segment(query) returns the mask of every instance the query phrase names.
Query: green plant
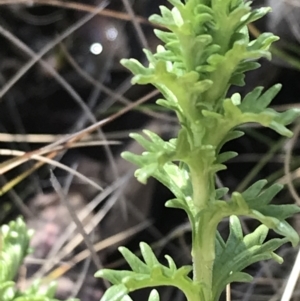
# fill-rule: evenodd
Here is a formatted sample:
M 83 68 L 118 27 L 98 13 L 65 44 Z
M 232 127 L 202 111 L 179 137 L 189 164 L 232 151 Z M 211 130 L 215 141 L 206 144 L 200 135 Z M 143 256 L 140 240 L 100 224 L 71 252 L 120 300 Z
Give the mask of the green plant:
M 25 256 L 28 255 L 30 239 L 33 233 L 31 230 L 28 230 L 24 222 L 20 217 L 16 221 L 12 221 L 7 225 L 3 225 L 0 230 L 0 301 L 59 301 L 54 298 L 56 289 L 56 285 L 54 282 L 49 285 L 49 287 L 43 290 L 40 286 L 40 281 L 35 281 L 29 288 L 22 292 L 16 288 L 14 280 Z
M 174 8 L 160 7 L 161 15 L 153 15 L 150 20 L 170 31 L 155 30 L 156 35 L 166 46 L 158 46 L 156 54 L 144 49 L 149 62 L 149 67 L 144 67 L 136 59 L 122 60 L 122 64 L 134 73 L 133 83 L 154 85 L 162 94 L 164 98 L 157 101 L 158 104 L 175 112 L 179 120 L 180 128 L 178 137 L 166 142 L 153 132 L 144 130 L 145 136 L 134 134 L 130 135 L 146 149 L 142 156 L 126 152 L 122 154 L 124 158 L 139 166 L 135 174 L 138 180 L 144 184 L 151 175 L 168 188 L 174 195 L 174 199 L 168 201 L 165 206 L 182 209 L 187 213 L 192 228 L 192 266 L 177 267 L 171 257 L 166 256 L 168 266 L 163 265 L 158 261 L 150 247 L 145 243 L 139 244 L 144 261 L 122 246 L 120 251 L 132 269 L 131 271 L 120 271 L 104 269 L 96 273 L 96 277 L 102 277 L 114 284 L 105 292 L 102 301 L 130 300 L 129 293 L 140 288 L 170 285 L 179 288 L 185 295 L 188 301 L 209 301 L 218 300 L 226 285 L 232 282 L 248 282 L 253 278 L 242 270 L 259 260 L 274 259 L 280 263 L 283 259 L 273 252 L 284 243 L 290 242 L 295 246 L 299 240 L 298 233 L 286 222 L 287 218 L 300 211 L 296 205 L 274 205 L 270 203 L 283 187 L 277 184 L 269 186 L 265 180 L 258 181 L 242 193 L 233 192 L 229 201 L 223 200 L 224 195 L 228 192 L 227 188 L 216 189 L 215 178 L 217 172 L 226 168 L 224 163 L 238 154 L 234 152 L 222 152 L 222 147 L 226 142 L 240 137 L 243 133 L 236 129 L 242 124 L 254 122 L 270 128 L 282 135 L 289 137 L 293 134 L 287 127 L 299 114 L 299 110 L 293 109 L 280 113 L 268 107 L 282 86 L 278 84 L 265 91 L 260 86 L 244 97 L 237 93 L 228 97 L 228 90 L 231 85 L 244 85 L 244 72 L 260 67 L 256 60 L 263 58 L 270 59 L 269 46 L 278 39 L 272 33 L 264 33 L 254 40 L 249 39 L 247 24 L 264 16 L 270 10 L 266 8 L 252 9 L 251 3 L 239 0 L 168 0 Z M 255 219 L 263 224 L 250 234 L 244 237 L 238 216 L 247 216 Z M 218 225 L 225 217 L 230 217 L 230 234 L 225 242 L 216 229 Z M 269 228 L 284 237 L 265 241 Z M 148 300 L 158 301 L 159 297 L 157 291 L 153 290 Z

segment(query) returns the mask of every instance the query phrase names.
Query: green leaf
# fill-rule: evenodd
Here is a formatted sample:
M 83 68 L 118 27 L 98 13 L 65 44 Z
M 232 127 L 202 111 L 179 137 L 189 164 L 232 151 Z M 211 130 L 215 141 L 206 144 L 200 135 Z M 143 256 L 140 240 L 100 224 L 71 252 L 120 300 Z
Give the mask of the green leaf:
M 243 100 L 242 104 L 239 106 L 242 111 L 245 112 L 259 113 L 263 111 L 271 102 L 274 98 L 279 92 L 281 88 L 281 84 L 276 84 L 278 85 L 275 85 L 269 89 L 263 94 L 261 94 L 263 90 L 263 87 L 259 87 L 255 88 L 252 92 L 248 93 L 244 99 Z
M 119 250 L 119 251 L 127 262 L 133 271 L 137 273 L 149 273 L 149 267 L 143 262 L 133 253 L 131 251 L 124 247 L 120 247 Z
M 219 154 L 217 159 L 218 163 L 223 163 L 237 156 L 238 154 L 238 153 L 230 151 L 231 152 L 227 151 L 229 152 L 226 152 Z
M 163 30 L 154 29 L 154 32 L 157 37 L 162 41 L 167 44 L 167 43 L 175 41 L 177 41 L 176 39 L 176 35 L 174 33 L 170 32 L 162 31 Z
M 148 244 L 142 242 L 140 245 L 141 252 L 147 266 L 151 269 L 155 267 L 155 266 L 159 266 L 160 264 L 156 257 L 151 248 Z
M 31 286 L 24 291 L 19 291 L 13 281 L 18 270 L 21 265 L 24 258 L 29 251 L 29 242 L 33 232 L 27 228 L 24 222 L 20 217 L 14 221 L 12 221 L 7 225 L 2 225 L 0 232 L 0 291 L 1 301 L 59 301 L 54 298 L 57 286 L 55 282 L 51 282 L 48 286 L 41 289 L 41 282 L 38 280 L 34 281 Z M 75 301 L 76 299 L 68 299 Z
M 253 277 L 247 273 L 241 272 L 234 272 L 230 274 L 227 280 L 228 283 L 239 282 L 251 282 L 253 281 Z
M 122 298 L 128 294 L 128 290 L 125 285 L 121 284 L 117 285 L 114 285 L 107 289 L 103 296 L 102 295 L 101 301 L 118 301 L 125 300 Z
M 246 199 L 254 199 L 260 194 L 262 190 L 267 184 L 268 183 L 267 180 L 259 180 L 246 189 L 243 193 L 243 197 Z
M 263 17 L 269 12 L 271 11 L 271 8 L 267 7 L 261 7 L 263 8 L 254 9 L 251 13 L 247 18 L 247 23 L 250 23 L 262 18 Z
M 13 300 L 14 296 L 15 296 L 16 290 L 14 286 L 15 286 L 15 283 L 12 281 L 7 281 L 0 283 L 0 291 L 1 297 L 3 301 L 8 301 Z
M 107 269 L 103 269 L 97 272 L 94 276 L 104 278 L 114 284 L 111 288 L 108 289 L 100 301 L 113 300 L 117 301 L 121 300 L 125 301 L 129 300 L 127 294 L 138 289 L 146 287 L 151 287 L 163 285 L 167 285 L 174 286 L 180 289 L 185 293 L 189 294 L 193 293 L 197 294 L 200 293 L 201 288 L 199 285 L 195 285 L 188 275 L 193 268 L 190 266 L 184 266 L 179 269 L 177 269 L 173 260 L 168 256 L 166 256 L 169 266 L 169 267 L 162 265 L 157 259 L 150 246 L 145 243 L 141 243 L 140 246 L 141 252 L 145 262 L 144 264 L 140 259 L 137 259 L 135 255 L 125 248 L 119 248 L 123 255 L 128 264 L 135 269 L 132 271 L 118 271 Z M 152 298 L 157 299 L 157 296 L 154 292 Z
M 160 298 L 158 293 L 157 290 L 155 290 L 155 289 L 151 291 L 149 296 L 148 301 L 160 301 Z
M 260 67 L 260 63 L 251 61 L 243 61 L 237 66 L 236 71 L 236 72 L 241 73 L 245 73 L 246 71 L 250 71 L 258 69 Z
M 189 207 L 187 203 L 182 200 L 176 199 L 170 199 L 172 200 L 168 200 L 165 204 L 166 207 L 170 208 L 174 208 L 181 209 L 187 212 L 189 216 L 192 216 L 192 214 Z
M 262 225 L 257 228 L 254 232 L 249 234 L 244 237 L 242 231 L 241 225 L 238 218 L 235 216 L 230 216 L 230 233 L 225 245 L 221 243 L 216 244 L 218 256 L 216 258 L 213 271 L 213 279 L 215 295 L 215 299 L 218 299 L 221 293 L 228 283 L 235 282 L 248 282 L 252 280 L 251 276 L 243 272 L 242 272 L 245 268 L 254 263 L 262 260 L 278 258 L 282 263 L 282 260 L 273 252 L 283 244 L 287 242 L 287 239 L 272 239 L 264 243 L 264 239 L 266 238 L 268 230 L 266 226 Z
M 218 200 L 222 198 L 228 193 L 229 189 L 227 187 L 223 187 L 216 190 L 216 200 Z
M 270 203 L 279 192 L 282 188 L 282 185 L 275 184 L 271 186 L 264 190 L 262 189 L 266 186 L 267 182 L 263 180 L 261 180 L 249 187 L 244 193 L 240 194 L 236 192 L 232 194 L 232 200 L 227 204 L 231 205 L 239 203 L 243 203 L 247 206 L 249 211 L 244 213 L 240 212 L 239 214 L 244 214 L 252 217 L 257 219 L 271 229 L 272 229 L 279 234 L 287 237 L 292 244 L 295 245 L 299 242 L 299 237 L 295 230 L 285 221 L 285 219 L 295 214 L 300 212 L 300 207 L 293 205 L 271 205 Z
M 174 261 L 169 255 L 165 255 L 166 260 L 167 259 L 170 271 L 173 273 L 175 273 L 177 269 L 176 265 Z
M 121 270 L 123 271 L 117 271 L 110 269 L 102 269 L 95 273 L 95 277 L 102 278 L 103 278 L 116 285 L 122 283 L 122 280 L 129 277 L 133 277 L 137 274 L 136 273 L 131 271 L 127 271 Z
M 138 61 L 134 59 L 122 59 L 121 62 L 122 65 L 127 68 L 135 75 L 145 75 L 150 76 L 152 75 L 152 71 L 150 69 L 146 68 Z
M 6 281 L 13 280 L 21 264 L 29 249 L 29 242 L 33 232 L 27 229 L 25 224 L 21 218 L 19 218 L 15 221 L 11 221 L 8 225 L 2 225 L 0 232 L 0 244 L 1 248 L 0 253 L 0 283 Z

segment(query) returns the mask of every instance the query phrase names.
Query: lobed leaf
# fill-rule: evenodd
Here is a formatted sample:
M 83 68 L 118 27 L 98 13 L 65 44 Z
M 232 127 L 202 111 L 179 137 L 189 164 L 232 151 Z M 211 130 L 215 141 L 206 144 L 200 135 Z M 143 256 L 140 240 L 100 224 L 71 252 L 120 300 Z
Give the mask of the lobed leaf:
M 256 262 L 269 259 L 277 259 L 280 263 L 283 260 L 273 252 L 288 241 L 285 239 L 272 239 L 267 242 L 264 242 L 268 232 L 267 227 L 263 225 L 259 226 L 253 233 L 243 236 L 241 225 L 238 218 L 235 216 L 230 216 L 230 234 L 225 244 L 220 243 L 220 239 L 216 245 L 217 249 L 216 251 L 217 255 L 215 260 L 213 272 L 213 280 L 216 300 L 218 299 L 221 293 L 228 283 L 235 282 L 248 282 L 252 280 L 252 277 L 243 271 L 247 267 Z
M 184 266 L 178 269 L 177 268 L 172 258 L 166 256 L 169 266 L 165 266 L 160 263 L 149 245 L 141 242 L 140 247 L 144 262 L 139 259 L 131 252 L 127 249 L 122 247 L 120 250 L 125 259 L 133 270 L 131 271 L 118 271 L 107 269 L 102 269 L 95 274 L 95 277 L 101 277 L 113 283 L 113 286 L 108 289 L 102 297 L 101 301 L 106 301 L 110 300 L 119 301 L 123 301 L 132 300 L 128 297 L 128 293 L 144 287 L 150 287 L 162 285 L 169 285 L 177 287 L 189 293 L 197 291 L 200 292 L 201 288 L 195 285 L 188 275 L 193 268 L 190 266 Z M 150 295 L 148 300 L 160 300 L 157 292 L 153 291 Z

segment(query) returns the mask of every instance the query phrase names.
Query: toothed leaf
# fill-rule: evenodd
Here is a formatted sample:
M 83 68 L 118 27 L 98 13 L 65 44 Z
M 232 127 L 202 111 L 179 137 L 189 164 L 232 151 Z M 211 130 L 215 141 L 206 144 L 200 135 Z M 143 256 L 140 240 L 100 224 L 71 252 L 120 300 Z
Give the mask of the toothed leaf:
M 286 242 L 287 242 L 287 239 L 273 239 L 264 243 L 268 231 L 267 227 L 263 225 L 259 226 L 253 233 L 243 236 L 241 225 L 239 219 L 235 216 L 230 216 L 230 234 L 225 244 L 219 243 L 216 244 L 218 249 L 213 271 L 213 282 L 216 289 L 216 293 L 215 297 L 217 300 L 221 293 L 228 283 L 235 282 L 248 282 L 252 280 L 252 277 L 242 271 L 247 267 L 256 262 L 269 259 L 278 259 L 281 263 L 282 261 L 279 256 L 273 252 Z

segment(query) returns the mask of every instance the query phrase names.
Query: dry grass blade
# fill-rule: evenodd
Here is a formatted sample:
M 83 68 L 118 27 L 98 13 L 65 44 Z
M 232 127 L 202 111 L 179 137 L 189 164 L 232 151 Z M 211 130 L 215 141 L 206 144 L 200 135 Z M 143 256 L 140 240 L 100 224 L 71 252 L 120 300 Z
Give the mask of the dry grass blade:
M 70 297 L 70 298 L 74 298 L 76 297 L 83 286 L 85 282 L 86 278 L 88 274 L 89 269 L 91 260 L 89 256 L 85 261 L 84 264 L 84 265 L 75 284 L 74 283 L 74 288 L 72 293 Z
M 61 135 L 41 134 L 16 134 L 0 133 L 0 140 L 1 142 L 5 142 L 24 143 L 22 142 L 31 143 L 42 143 L 40 144 L 46 143 L 50 143 L 55 141 L 64 137 L 66 135 Z M 87 140 L 91 139 L 88 137 L 86 137 L 86 141 Z
M 296 203 L 300 206 L 300 198 L 293 184 L 293 181 L 292 176 L 290 170 L 290 164 L 292 156 L 292 151 L 294 147 L 300 132 L 300 123 L 298 123 L 293 130 L 294 134 L 294 135 L 291 139 L 287 145 L 286 150 L 286 154 L 284 162 L 284 168 L 285 176 L 287 180 L 288 189 Z M 296 173 L 297 174 L 299 174 L 299 168 Z
M 30 152 L 25 153 L 19 157 L 11 159 L 0 164 L 0 174 L 3 174 L 25 162 L 34 156 L 40 156 L 50 152 L 47 158 L 54 157 L 56 154 L 55 148 L 59 146 L 63 148 L 67 148 L 71 146 L 71 145 L 89 135 L 93 132 L 98 128 L 103 126 L 116 119 L 126 113 L 160 93 L 156 89 L 145 96 L 127 106 L 116 113 L 88 127 L 73 134 L 68 135 L 46 146 Z
M 149 47 L 147 40 L 144 34 L 136 16 L 128 0 L 122 0 L 124 6 L 130 17 L 131 22 L 132 22 L 135 29 L 140 42 L 142 47 L 148 49 Z
M 2 35 L 15 44 L 33 58 L 27 62 L 22 68 L 20 68 L 16 75 L 11 78 L 0 91 L 0 100 L 29 69 L 35 64 L 40 61 L 43 66 L 49 70 L 55 77 L 55 75 L 59 78 L 61 83 L 61 77 L 57 73 L 55 69 L 50 66 L 46 63 L 41 61 L 41 58 L 54 47 L 66 38 L 72 33 L 81 27 L 95 16 L 99 11 L 103 10 L 105 5 L 101 4 L 98 8 L 94 9 L 94 12 L 83 18 L 79 21 L 70 27 L 61 34 L 55 39 L 49 43 L 44 46 L 38 53 L 35 53 L 16 37 L 8 31 L 1 26 L 0 29 L 0 34 Z M 66 88 L 70 91 L 70 87 L 67 85 L 65 85 Z M 65 80 L 63 84 L 66 84 Z
M 287 282 L 283 293 L 281 299 L 281 301 L 290 301 L 293 295 L 295 288 L 296 285 L 299 278 L 300 272 L 300 250 L 299 250 L 295 261 L 290 275 Z
M 38 279 L 41 278 L 57 264 L 60 262 L 72 252 L 82 241 L 82 237 L 80 234 L 76 234 L 53 258 L 49 258 L 41 268 L 41 269 L 36 272 L 33 277 Z M 115 192 L 107 201 L 103 208 L 96 213 L 89 222 L 84 229 L 87 234 L 91 233 L 95 228 L 112 208 L 116 203 L 120 197 L 123 192 L 121 188 Z M 128 174 L 126 178 L 128 179 Z
M 67 166 L 61 163 L 51 159 L 51 158 L 38 155 L 33 155 L 29 158 L 34 160 L 39 161 L 40 165 L 37 167 L 41 167 L 42 163 L 46 163 L 59 168 L 66 171 L 71 174 L 72 174 L 88 184 L 89 184 L 98 190 L 103 190 L 103 188 L 99 186 L 99 185 L 82 174 Z M 15 150 L 9 150 L 1 149 L 0 151 L 0 155 L 13 156 L 17 156 L 22 157 L 25 153 L 26 152 Z M 0 191 L 0 195 L 4 195 L 2 194 L 6 192 L 3 188 Z M 13 180 L 19 179 L 17 178 Z M 9 187 L 12 188 L 12 186 Z M 52 155 L 54 154 L 53 152 Z M 21 162 L 22 163 L 25 161 Z
M 35 155 L 41 156 L 50 153 L 48 157 L 50 159 L 54 157 L 61 151 L 73 148 L 87 147 L 92 146 L 115 145 L 121 144 L 117 141 L 91 141 L 87 142 L 76 142 L 71 145 L 64 145 L 55 147 L 51 149 L 44 148 L 40 149 L 41 151 L 38 153 L 27 152 L 22 152 L 21 156 L 18 150 L 4 149 L 0 149 L 0 155 L 9 156 L 22 157 L 21 159 L 15 158 L 8 160 L 0 164 L 0 173 L 3 174 L 24 163 L 31 159 Z
M 88 120 L 92 123 L 96 123 L 97 121 L 94 115 L 88 106 L 80 96 L 66 80 L 50 65 L 46 62 L 42 60 L 40 56 L 43 51 L 50 47 L 47 46 L 54 44 L 52 42 L 45 46 L 42 51 L 38 55 L 34 52 L 28 47 L 19 39 L 14 35 L 7 30 L 0 26 L 0 33 L 19 48 L 25 53 L 31 57 L 31 59 L 28 64 L 24 67 L 31 66 L 33 62 L 37 62 L 51 74 L 57 81 L 70 95 L 79 106 L 86 115 Z M 18 72 L 2 89 L 3 96 L 26 71 L 26 67 L 23 72 Z M 91 14 L 78 22 L 67 30 L 64 32 L 72 32 L 75 28 L 84 24 L 95 15 Z M 103 3 L 98 10 L 103 8 Z M 102 138 L 103 134 L 102 136 L 100 132 L 100 138 Z M 59 37 L 64 36 L 64 33 Z
M 42 5 L 46 5 L 60 7 L 64 8 L 92 13 L 94 13 L 96 8 L 95 6 L 82 3 L 74 2 L 70 1 L 52 0 L 0 0 L 0 5 L 7 5 L 22 4 L 32 6 L 33 4 Z M 116 19 L 127 21 L 131 21 L 131 16 L 125 13 L 115 11 L 113 10 L 105 9 L 96 13 L 99 15 Z M 139 16 L 135 16 L 135 20 L 140 23 L 154 25 L 146 19 Z
M 76 61 L 72 57 L 66 48 L 64 44 L 61 44 L 60 46 L 63 53 L 70 64 L 75 70 L 79 76 L 80 76 L 95 87 L 99 89 L 106 94 L 110 98 L 104 100 L 103 103 L 110 103 L 100 110 L 104 112 L 111 107 L 112 103 L 116 100 L 122 104 L 127 105 L 132 102 L 123 95 L 131 86 L 130 79 L 123 84 L 120 88 L 115 91 L 110 89 L 102 83 L 94 78 L 80 67 Z M 167 114 L 159 113 L 147 108 L 141 108 L 140 111 L 149 116 L 158 119 L 166 120 L 170 120 L 170 122 L 176 122 L 177 124 L 177 119 Z
M 65 135 L 40 134 L 16 134 L 0 133 L 0 141 L 8 143 L 20 143 L 43 144 L 52 143 L 67 136 Z M 120 141 L 108 141 L 110 140 L 100 141 L 96 139 L 99 139 L 95 136 L 88 136 L 81 139 L 82 143 L 76 143 L 75 147 L 86 146 L 91 146 L 95 143 L 97 145 L 102 145 L 105 143 L 112 145 L 120 144 Z M 127 131 L 122 133 L 114 132 L 106 135 L 107 138 L 114 137 L 113 139 L 117 139 L 124 138 L 128 137 L 128 134 L 133 131 Z
M 49 252 L 43 265 L 40 270 L 35 273 L 34 278 L 40 278 L 44 276 L 56 263 L 60 263 L 64 256 L 68 255 L 70 250 L 71 250 L 78 245 L 78 241 L 74 244 L 76 237 L 74 237 L 66 247 L 66 252 L 63 249 L 64 244 L 69 240 L 76 229 L 77 228 L 72 222 L 56 242 L 55 244 Z M 81 210 L 78 215 L 79 219 L 82 221 L 86 220 L 95 208 L 107 198 L 112 193 L 117 190 L 128 182 L 128 178 L 132 176 L 132 173 L 130 172 L 111 185 L 107 187 Z M 94 217 L 95 223 L 93 220 L 89 220 L 89 224 L 98 224 L 101 220 L 95 216 Z M 105 213 L 102 208 L 102 217 Z
M 72 219 L 75 224 L 78 231 L 81 235 L 88 249 L 94 263 L 98 270 L 102 268 L 102 264 L 98 256 L 97 255 L 89 236 L 88 235 L 85 230 L 75 211 L 72 207 L 69 201 L 57 179 L 52 171 L 50 171 L 51 177 L 50 175 L 50 180 L 55 190 L 59 197 L 61 202 L 65 205 Z
M 99 242 L 94 245 L 95 250 L 98 252 L 107 248 L 111 246 L 119 243 L 140 232 L 149 227 L 150 223 L 148 220 L 137 225 L 119 233 L 112 236 Z M 90 255 L 89 250 L 85 250 L 75 255 L 71 260 L 57 268 L 50 273 L 45 277 L 43 282 L 47 283 L 52 281 L 63 275 L 77 264 L 86 259 Z
M 30 175 L 39 168 L 44 165 L 44 161 L 40 161 L 33 166 L 29 169 L 24 172 L 23 172 L 13 179 L 3 185 L 0 190 L 0 196 L 1 196 L 8 192 L 19 183 Z M 119 142 L 117 141 L 89 141 L 91 142 L 87 142 L 75 143 L 68 148 L 72 148 L 92 146 L 98 146 L 102 145 L 106 143 L 114 145 L 119 144 Z M 17 166 L 28 161 L 30 159 L 24 159 L 24 161 L 15 161 L 15 159 L 10 160 L 6 161 L 2 164 L 7 165 L 8 170 L 12 169 Z M 61 151 L 67 149 L 63 147 L 58 147 L 54 149 L 53 148 L 51 155 L 46 159 L 50 159 L 55 157 L 58 151 Z M 11 151 L 12 150 L 0 150 L 0 155 L 6 153 L 4 154 L 10 155 Z M 22 206 L 23 210 L 22 208 L 23 213 L 27 213 L 24 215 L 29 216 L 27 209 L 23 207 L 23 204 L 19 202 L 19 207 Z M 52 162 L 57 162 L 53 164 L 51 165 L 53 165 L 58 162 L 54 161 Z M 1 153 L 2 151 L 5 153 Z
M 231 286 L 229 283 L 226 287 L 226 301 L 231 301 Z

